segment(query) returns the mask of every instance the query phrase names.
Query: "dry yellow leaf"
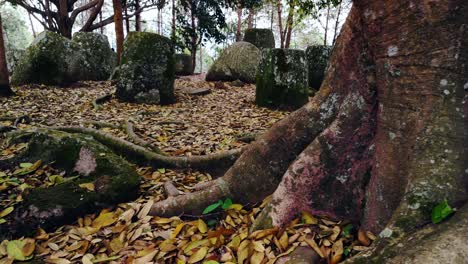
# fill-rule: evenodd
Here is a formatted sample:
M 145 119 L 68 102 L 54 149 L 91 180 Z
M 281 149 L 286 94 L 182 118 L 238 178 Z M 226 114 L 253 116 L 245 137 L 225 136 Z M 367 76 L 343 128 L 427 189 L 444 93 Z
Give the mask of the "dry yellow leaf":
M 177 226 L 171 235 L 172 240 L 173 239 L 176 238 L 181 231 L 185 225 L 185 223 L 181 222 L 183 223 L 178 224 Z
M 366 233 L 360 228 L 358 231 L 358 240 L 361 244 L 361 245 L 365 246 L 369 246 L 371 242 L 369 238 L 368 238 Z
M 113 212 L 107 212 L 106 210 L 102 210 L 100 214 L 92 223 L 92 227 L 96 228 L 100 228 L 104 227 L 109 226 L 116 222 L 118 218 L 116 217 L 115 216 Z
M 177 246 L 173 244 L 176 242 L 175 239 L 169 239 L 164 241 L 159 245 L 160 250 L 163 252 L 169 252 L 174 250 L 177 249 Z
M 89 182 L 91 183 L 85 183 L 79 184 L 79 187 L 84 189 L 88 189 L 86 190 L 93 192 L 95 190 L 95 186 L 93 182 Z
M 24 238 L 24 245 L 22 249 L 22 252 L 24 256 L 29 256 L 34 252 L 35 246 L 35 240 L 30 238 L 26 238 L 25 240 Z
M 92 260 L 94 259 L 94 255 L 90 254 L 87 254 L 83 256 L 81 260 L 82 260 L 82 264 L 93 264 Z
M 49 238 L 49 236 L 42 228 L 38 228 L 36 233 L 38 234 L 35 237 L 36 240 L 48 240 Z
M 331 258 L 330 262 L 331 264 L 335 264 L 339 263 L 342 259 L 344 250 L 343 249 L 343 243 L 342 239 L 340 239 L 333 244 L 331 251 Z
M 14 211 L 14 207 L 12 206 L 10 207 L 8 207 L 1 211 L 0 214 L 0 218 L 2 218 L 10 214 L 10 213 Z
M 313 238 L 306 238 L 305 241 L 321 258 L 324 258 L 325 257 L 321 250 Z
M 248 240 L 243 240 L 240 245 L 238 250 L 237 251 L 237 257 L 238 263 L 242 264 L 246 260 L 248 259 L 249 255 L 249 249 L 250 241 Z
M 48 243 L 48 245 L 47 243 L 48 247 L 55 251 L 58 251 L 60 249 L 58 245 L 55 243 Z
M 112 239 L 110 243 L 109 242 L 109 246 L 114 253 L 116 253 L 120 251 L 124 246 L 121 240 L 117 237 L 113 239 Z
M 206 247 L 202 247 L 198 250 L 193 254 L 192 254 L 188 260 L 188 263 L 195 263 L 200 261 L 204 259 L 208 252 L 208 248 Z
M 302 219 L 305 224 L 316 224 L 318 223 L 318 219 L 313 216 L 309 213 L 305 211 L 303 211 L 302 214 Z
M 153 250 L 149 252 L 149 253 L 144 256 L 140 258 L 135 259 L 133 262 L 133 264 L 145 264 L 149 263 L 153 260 L 157 253 L 158 252 L 157 249 L 153 249 Z
M 191 255 L 193 253 L 192 250 L 198 247 L 204 246 L 209 244 L 209 241 L 206 239 L 202 239 L 204 240 L 193 241 L 188 244 L 184 250 L 184 254 L 187 255 Z
M 239 211 L 242 210 L 243 206 L 244 205 L 238 204 L 233 204 L 229 206 L 228 209 L 229 210 Z
M 207 232 L 208 228 L 206 224 L 202 219 L 198 219 L 198 229 L 202 234 L 203 232 L 203 234 Z
M 282 250 L 286 250 L 287 249 L 289 244 L 289 240 L 288 237 L 287 232 L 284 232 L 279 240 L 279 244 L 280 244 Z
M 265 250 L 265 249 L 261 242 L 259 241 L 252 241 L 252 245 L 254 250 L 258 252 L 264 252 Z
M 261 264 L 264 258 L 264 254 L 265 253 L 256 251 L 251 257 L 250 259 L 250 263 L 253 264 Z
M 174 220 L 170 218 L 158 218 L 154 221 L 153 221 L 154 223 L 162 225 L 163 224 L 167 224 L 172 222 Z
M 152 207 L 152 206 L 154 203 L 154 201 L 153 200 L 149 200 L 143 207 L 138 214 L 138 218 L 141 219 L 147 216 Z

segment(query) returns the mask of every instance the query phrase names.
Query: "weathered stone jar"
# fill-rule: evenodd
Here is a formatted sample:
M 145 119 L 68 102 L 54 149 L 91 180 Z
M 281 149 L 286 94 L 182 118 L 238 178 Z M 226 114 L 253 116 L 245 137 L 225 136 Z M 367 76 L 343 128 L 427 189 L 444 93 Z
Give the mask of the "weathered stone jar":
M 260 106 L 271 107 L 291 108 L 296 109 L 308 102 L 307 68 L 305 52 L 301 50 L 287 49 L 267 49 L 262 51 L 262 60 L 257 74 L 256 85 L 256 104 Z
M 171 40 L 167 38 L 154 33 L 144 32 L 131 32 L 125 41 L 123 53 L 121 59 L 121 64 L 116 70 L 112 78 L 116 84 L 116 97 L 121 101 L 137 103 L 160 104 L 169 104 L 175 102 L 174 91 L 175 66 Z

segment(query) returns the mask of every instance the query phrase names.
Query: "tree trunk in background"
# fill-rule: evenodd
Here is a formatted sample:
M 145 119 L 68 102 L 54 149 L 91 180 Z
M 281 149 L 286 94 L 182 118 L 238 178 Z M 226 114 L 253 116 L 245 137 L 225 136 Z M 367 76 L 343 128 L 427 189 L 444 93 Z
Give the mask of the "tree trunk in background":
M 194 33 L 191 38 L 191 54 L 192 58 L 193 68 L 194 70 L 196 67 L 196 56 L 198 39 L 196 33 Z M 191 26 L 193 30 L 193 32 L 197 32 L 196 27 L 196 21 L 194 9 L 196 8 L 193 2 L 191 2 L 191 14 L 190 12 L 191 20 Z
M 341 6 L 343 3 L 343 1 L 339 1 L 341 2 L 338 5 L 338 13 L 336 14 L 335 29 L 333 31 L 333 37 L 332 46 L 335 45 L 336 37 L 338 34 L 338 27 L 340 24 L 341 7 Z
M 255 14 L 255 12 L 254 8 L 250 8 L 249 10 L 247 22 L 247 27 L 248 29 L 252 29 L 253 27 L 253 22 Z
M 289 1 L 289 9 L 286 27 L 286 32 L 285 45 L 284 45 L 287 50 L 290 46 L 291 38 L 292 34 L 293 26 L 295 11 L 295 2 L 292 0 L 293 1 Z
M 102 15 L 102 11 L 100 11 L 99 14 L 99 20 L 101 23 L 103 19 Z M 104 34 L 104 27 L 101 27 L 100 29 L 100 33 L 103 34 Z
M 198 215 L 209 205 L 225 197 L 244 204 L 256 204 L 272 193 L 271 199 L 256 220 L 254 228 L 283 227 L 303 211 L 339 219 L 349 220 L 363 229 L 377 234 L 383 230 L 372 251 L 353 257 L 349 263 L 389 263 L 387 259 L 400 258 L 400 251 L 409 251 L 411 247 L 399 247 L 399 243 L 419 229 L 431 222 L 431 210 L 439 203 L 445 200 L 454 207 L 461 208 L 468 198 L 467 188 L 468 140 L 468 68 L 466 62 L 468 58 L 468 3 L 464 0 L 418 1 L 356 0 L 334 47 L 326 77 L 321 88 L 309 103 L 279 122 L 247 147 L 241 156 L 224 176 L 213 181 L 207 188 L 200 191 L 167 199 L 154 204 L 151 214 L 164 216 L 185 214 Z M 434 249 L 457 250 L 445 256 L 437 255 L 432 257 L 456 257 L 466 253 L 466 244 L 455 248 L 450 240 L 444 240 L 443 247 L 436 248 L 438 243 L 431 243 L 426 253 Z M 455 263 L 457 262 L 436 260 L 432 263 Z M 465 236 L 466 232 L 457 232 L 451 236 Z M 409 258 L 404 261 L 390 263 L 414 263 Z
M 70 24 L 69 26 L 68 9 L 68 1 L 66 0 L 59 0 L 58 13 L 58 19 L 57 24 L 58 22 L 58 28 L 62 36 L 64 36 L 70 39 L 71 39 L 72 35 L 72 29 Z
M 4 97 L 13 95 L 13 91 L 11 89 L 9 81 L 9 75 L 6 57 L 6 53 L 3 35 L 3 30 L 1 14 L 0 15 L 0 97 Z
M 113 0 L 114 20 L 116 37 L 117 55 L 117 64 L 120 64 L 120 61 L 121 55 L 123 51 L 124 33 L 123 24 L 123 17 L 122 13 L 123 13 L 121 2 L 120 0 Z
M 271 8 L 270 23 L 270 30 L 273 30 L 274 16 L 274 3 L 271 3 Z
M 327 43 L 328 34 L 329 24 L 330 7 L 330 4 L 328 1 L 327 6 L 326 22 L 325 29 L 324 44 L 326 47 Z
M 135 18 L 135 31 L 140 32 L 142 30 L 141 27 L 141 14 L 139 10 L 140 8 L 140 2 L 139 0 L 135 0 L 135 7 L 136 11 Z
M 204 73 L 203 72 L 203 54 L 202 49 L 203 51 L 203 46 L 200 45 L 199 53 L 200 65 L 200 74 Z
M 282 22 L 282 5 L 281 0 L 276 0 L 277 13 L 278 17 L 278 25 L 280 37 L 280 47 L 283 48 L 284 48 L 284 34 Z
M 33 22 L 31 17 L 31 13 L 28 12 L 28 16 L 30 24 L 33 34 L 34 38 L 37 36 Z
M 239 3 L 237 6 L 237 19 L 236 36 L 236 40 L 237 42 L 242 41 L 242 5 Z
M 125 17 L 126 33 L 128 34 L 130 31 L 130 18 L 128 16 L 128 7 L 127 4 L 124 8 Z
M 176 11 L 175 0 L 172 0 L 172 25 L 171 38 L 174 44 L 175 44 L 176 40 Z

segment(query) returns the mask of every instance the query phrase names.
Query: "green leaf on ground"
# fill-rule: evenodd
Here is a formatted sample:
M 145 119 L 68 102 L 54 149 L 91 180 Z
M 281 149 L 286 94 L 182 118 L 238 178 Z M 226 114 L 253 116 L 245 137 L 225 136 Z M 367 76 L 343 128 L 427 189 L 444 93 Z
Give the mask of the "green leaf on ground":
M 436 206 L 435 206 L 432 211 L 432 222 L 435 224 L 437 224 L 441 222 L 449 216 L 454 212 L 453 208 L 448 204 L 447 200 L 445 200 Z
M 227 198 L 222 205 L 222 209 L 225 210 L 229 208 L 233 203 L 231 199 L 229 198 Z
M 219 207 L 223 205 L 223 201 L 219 200 L 219 201 L 206 207 L 202 213 L 203 214 L 207 214 L 212 212 L 218 208 Z

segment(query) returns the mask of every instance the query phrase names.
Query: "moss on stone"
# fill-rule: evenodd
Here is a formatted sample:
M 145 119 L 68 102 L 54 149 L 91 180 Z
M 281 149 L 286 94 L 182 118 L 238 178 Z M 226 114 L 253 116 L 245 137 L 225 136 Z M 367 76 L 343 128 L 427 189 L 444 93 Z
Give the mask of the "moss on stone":
M 38 227 L 49 229 L 75 220 L 80 215 L 95 212 L 99 209 L 136 198 L 140 181 L 139 176 L 131 165 L 106 147 L 96 141 L 91 137 L 80 134 L 73 134 L 52 130 L 40 129 L 36 130 L 16 133 L 9 138 L 8 143 L 28 142 L 28 147 L 19 156 L 18 162 L 34 162 L 40 159 L 45 163 L 53 163 L 54 167 L 65 170 L 68 176 L 78 175 L 79 177 L 65 183 L 46 188 L 33 189 L 24 199 L 23 203 L 14 211 L 22 217 L 16 217 L 6 225 L 0 227 L 2 237 L 27 235 Z M 78 186 L 82 183 L 92 183 L 96 186 L 93 192 Z
M 306 54 L 308 74 L 308 84 L 311 90 L 311 93 L 315 93 L 320 87 L 324 79 L 327 66 L 331 50 L 331 46 L 317 45 L 309 46 L 306 50 Z
M 74 81 L 73 76 L 70 76 L 68 62 L 71 52 L 71 44 L 69 40 L 56 33 L 46 31 L 39 34 L 20 60 L 13 73 L 11 81 L 13 85 L 20 85 L 32 83 L 52 85 L 62 85 Z
M 219 57 L 210 68 L 206 76 L 206 81 L 232 81 L 239 80 L 246 83 L 255 83 L 255 77 L 261 58 L 261 53 L 259 49 L 252 44 L 247 42 L 237 42 L 224 50 Z
M 113 76 L 117 86 L 116 97 L 123 101 L 140 103 L 163 104 L 169 104 L 175 101 L 174 91 L 175 67 L 172 45 L 171 41 L 167 38 L 154 33 L 144 32 L 132 32 L 126 39 L 120 65 Z
M 273 49 L 262 51 L 262 60 L 257 74 L 256 89 L 256 102 L 258 106 L 273 107 L 285 107 L 298 108 L 308 102 L 308 93 L 305 57 L 304 51 L 299 50 Z
M 184 76 L 188 75 L 192 75 L 194 71 L 194 69 L 191 56 L 187 54 L 175 54 L 175 71 L 176 75 Z
M 113 52 L 108 41 L 107 37 L 101 34 L 89 32 L 76 32 L 72 39 L 72 45 L 75 45 L 73 60 L 70 67 L 72 74 L 77 75 L 79 80 L 93 80 L 97 81 L 108 80 L 115 66 L 115 62 L 113 56 Z
M 252 29 L 247 29 L 245 32 L 243 41 L 251 43 L 260 49 L 266 49 L 275 48 L 275 39 L 272 30 L 268 29 L 263 29 L 256 28 Z

